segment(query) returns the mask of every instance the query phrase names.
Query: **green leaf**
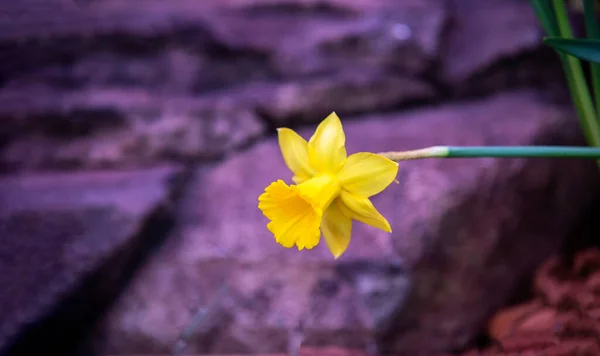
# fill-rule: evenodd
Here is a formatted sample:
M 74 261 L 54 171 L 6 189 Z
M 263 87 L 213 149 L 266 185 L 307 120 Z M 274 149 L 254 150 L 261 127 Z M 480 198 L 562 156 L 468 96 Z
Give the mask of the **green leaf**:
M 600 39 L 600 28 L 598 24 L 597 18 L 596 7 L 596 0 L 583 0 L 584 10 L 584 17 L 587 36 L 590 39 Z
M 597 21 L 596 4 L 596 0 L 583 0 L 584 16 L 587 38 L 590 39 L 596 40 L 600 39 L 600 28 Z M 592 81 L 593 97 L 596 107 L 596 112 L 600 114 L 600 63 L 589 62 Z
M 558 36 L 560 35 L 554 12 L 552 7 L 550 1 L 546 0 L 531 0 L 531 4 L 538 19 L 540 23 L 544 29 L 547 35 L 552 36 Z
M 571 38 L 551 37 L 547 37 L 543 39 L 545 44 L 561 52 L 571 55 L 580 59 L 595 63 L 600 63 L 600 40 L 594 39 L 581 39 Z
M 566 54 L 566 52 L 558 50 L 559 55 L 563 64 L 572 99 L 577 110 L 579 119 L 587 141 L 592 146 L 600 147 L 600 125 L 589 88 L 586 82 L 582 66 L 578 57 Z M 570 41 L 582 41 L 573 39 L 573 35 L 565 5 L 564 0 L 552 0 L 553 11 L 559 32 L 558 35 L 544 40 L 547 44 L 549 39 L 551 44 L 553 40 L 557 44 L 572 43 Z M 598 164 L 600 167 L 600 160 Z

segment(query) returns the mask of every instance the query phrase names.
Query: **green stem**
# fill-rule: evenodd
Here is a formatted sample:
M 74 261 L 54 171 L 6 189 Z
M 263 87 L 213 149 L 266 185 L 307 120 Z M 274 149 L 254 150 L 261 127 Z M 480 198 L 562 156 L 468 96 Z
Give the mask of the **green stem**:
M 584 76 L 580 61 L 575 57 L 568 55 L 560 55 L 562 61 L 565 67 L 565 71 L 569 85 L 570 90 L 584 133 L 589 145 L 593 146 L 600 147 L 600 124 L 597 119 L 596 114 L 589 90 Z M 566 38 L 571 38 L 573 37 L 564 3 L 564 0 L 553 0 L 554 12 L 561 37 Z
M 587 37 L 590 39 L 600 39 L 600 28 L 597 21 L 596 14 L 596 0 L 583 0 L 584 10 L 584 14 Z M 592 62 L 589 62 L 590 67 L 592 82 L 593 97 L 595 104 L 596 112 L 600 114 L 600 64 Z
M 600 159 L 600 148 L 590 147 L 547 146 L 465 146 L 461 147 L 457 146 L 434 146 L 426 148 L 414 150 L 395 152 L 385 152 L 380 154 L 394 161 L 399 161 L 432 158 L 536 158 L 567 158 Z
M 471 147 L 448 147 L 448 158 L 459 157 L 511 157 L 532 158 L 536 157 L 555 158 L 577 158 L 600 159 L 600 148 L 584 147 L 571 147 L 549 146 L 520 146 L 506 147 L 498 146 L 480 147 L 475 146 Z

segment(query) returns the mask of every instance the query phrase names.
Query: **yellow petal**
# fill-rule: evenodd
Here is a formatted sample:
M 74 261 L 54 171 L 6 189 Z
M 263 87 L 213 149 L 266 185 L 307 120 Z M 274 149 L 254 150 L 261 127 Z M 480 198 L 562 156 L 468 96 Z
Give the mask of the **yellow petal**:
M 340 198 L 343 204 L 342 208 L 345 214 L 351 218 L 387 232 L 391 232 L 391 228 L 388 222 L 377 210 L 368 198 L 360 197 L 347 191 L 341 191 Z
M 280 148 L 285 162 L 288 167 L 294 174 L 293 182 L 299 183 L 309 178 L 314 175 L 314 171 L 310 164 L 308 153 L 308 143 L 302 137 L 292 130 L 287 128 L 278 128 L 278 139 Z
M 314 134 L 310 139 L 308 143 L 308 152 L 311 165 L 317 170 L 321 172 L 336 173 L 342 168 L 346 160 L 345 135 L 339 118 L 334 112 L 319 124 Z
M 293 247 L 295 244 L 300 251 L 305 248 L 310 249 L 317 245 L 320 239 L 320 226 L 322 215 L 322 210 L 316 203 L 300 195 L 296 186 L 289 186 L 280 179 L 267 187 L 262 195 L 258 197 L 259 202 L 258 206 L 266 217 L 272 221 L 268 223 L 267 227 L 274 235 L 276 242 L 287 248 Z
M 341 208 L 342 203 L 337 198 L 324 213 L 321 228 L 322 233 L 329 248 L 335 259 L 339 258 L 344 253 L 348 246 L 351 238 L 352 228 L 352 220 L 344 214 Z
M 343 188 L 356 195 L 367 198 L 380 192 L 392 183 L 397 176 L 398 168 L 398 164 L 385 157 L 372 153 L 364 152 L 360 152 L 349 156 L 338 177 Z

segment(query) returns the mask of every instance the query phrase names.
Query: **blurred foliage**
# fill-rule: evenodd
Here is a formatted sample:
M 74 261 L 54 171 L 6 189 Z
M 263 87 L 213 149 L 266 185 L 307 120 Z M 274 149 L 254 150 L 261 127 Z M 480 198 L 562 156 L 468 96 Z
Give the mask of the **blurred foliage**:
M 573 102 L 575 106 L 588 144 L 592 146 L 600 147 L 600 102 L 600 30 L 598 25 L 597 16 L 598 0 L 590 0 L 569 1 L 568 5 L 583 11 L 586 31 L 586 39 L 580 39 L 574 38 L 566 7 L 564 0 L 530 0 L 539 22 L 548 36 L 543 41 L 556 50 L 561 60 Z M 581 60 L 589 61 L 591 79 L 588 83 L 583 70 Z M 590 84 L 592 88 L 593 95 L 590 91 Z

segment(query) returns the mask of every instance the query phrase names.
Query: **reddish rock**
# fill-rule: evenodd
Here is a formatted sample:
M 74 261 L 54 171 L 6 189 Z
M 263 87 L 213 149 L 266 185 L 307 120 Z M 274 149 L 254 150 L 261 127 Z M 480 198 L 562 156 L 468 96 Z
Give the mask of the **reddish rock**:
M 478 354 L 494 356 L 513 355 L 596 355 L 600 354 L 600 315 L 596 311 L 596 306 L 600 305 L 600 293 L 591 283 L 600 273 L 600 250 L 593 248 L 579 252 L 574 261 L 569 262 L 564 259 L 552 258 L 538 269 L 535 282 L 537 295 L 534 300 L 521 305 L 501 310 L 494 316 L 489 333 L 496 345 L 480 352 L 473 350 L 463 354 L 466 356 Z M 559 300 L 554 297 L 557 293 L 553 289 L 558 287 L 564 298 Z M 498 324 L 502 324 L 503 332 L 498 332 Z M 513 317 L 518 313 L 521 317 Z
M 76 343 L 91 316 L 97 316 L 98 310 L 114 296 L 137 254 L 151 243 L 152 234 L 145 233 L 146 221 L 152 217 L 157 221 L 166 214 L 172 195 L 170 180 L 178 176 L 176 167 L 163 167 L 145 171 L 81 173 L 6 177 L 0 179 L 0 289 L 0 352 L 4 353 L 12 345 L 12 354 L 32 354 L 32 348 L 49 350 L 47 343 L 67 345 Z M 53 321 L 58 323 L 38 336 L 36 344 L 24 342 L 20 338 L 37 332 L 31 326 L 50 315 L 58 307 L 65 308 L 61 319 Z M 81 293 L 66 305 L 61 302 L 75 293 Z M 153 229 L 164 228 L 159 224 L 154 224 Z
M 521 322 L 528 329 L 535 329 L 535 325 L 538 323 L 537 318 L 546 316 L 546 313 L 540 312 L 543 308 L 543 304 L 536 302 L 529 303 L 520 305 L 505 309 L 500 313 L 496 314 L 491 320 L 489 324 L 489 335 L 497 339 L 500 339 L 513 333 L 513 328 L 516 323 Z M 535 318 L 529 318 L 534 314 Z M 528 322 L 522 322 L 525 318 Z
M 501 159 L 430 160 L 401 163 L 398 183 L 374 199 L 374 203 L 389 220 L 394 231 L 392 235 L 355 223 L 352 243 L 343 258 L 334 261 L 323 243 L 311 251 L 287 250 L 275 243 L 257 206 L 257 197 L 270 181 L 291 176 L 282 162 L 276 140 L 271 139 L 210 168 L 200 168 L 183 204 L 177 233 L 140 275 L 99 328 L 97 347 L 107 354 L 170 352 L 199 309 L 208 312 L 186 340 L 186 353 L 262 353 L 283 352 L 299 322 L 303 325 L 300 333 L 306 346 L 331 345 L 363 348 L 377 344 L 381 350 L 412 354 L 462 348 L 476 335 L 492 312 L 507 301 L 520 279 L 532 273 L 535 267 L 559 248 L 581 213 L 587 210 L 598 190 L 594 163 L 578 161 Z M 577 144 L 581 142 L 578 123 L 559 109 L 524 91 L 461 105 L 451 105 L 419 112 L 342 119 L 345 125 L 349 152 L 409 149 L 441 144 L 478 145 Z M 561 209 L 568 202 L 571 209 Z

